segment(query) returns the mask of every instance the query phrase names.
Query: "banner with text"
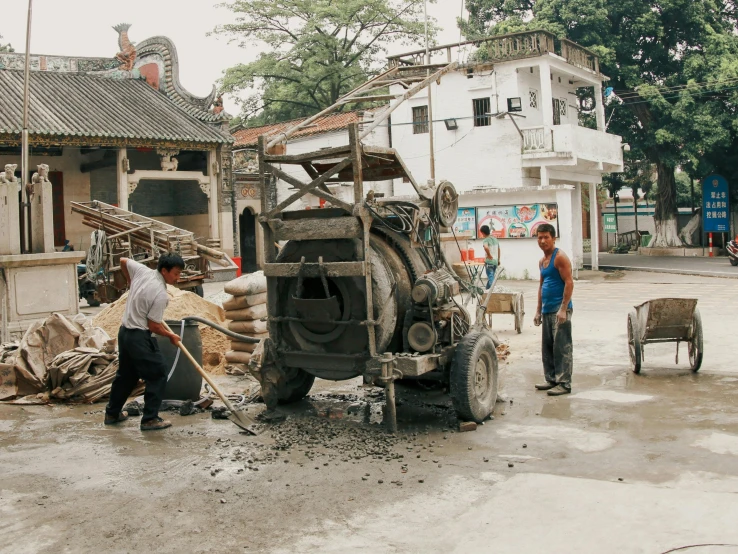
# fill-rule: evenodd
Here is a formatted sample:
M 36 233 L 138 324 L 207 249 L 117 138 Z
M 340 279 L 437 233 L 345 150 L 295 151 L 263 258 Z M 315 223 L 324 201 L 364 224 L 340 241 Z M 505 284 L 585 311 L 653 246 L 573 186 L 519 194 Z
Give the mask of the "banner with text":
M 730 224 L 729 189 L 727 180 L 723 177 L 719 175 L 710 175 L 704 179 L 702 183 L 703 191 L 702 211 L 703 227 L 704 232 L 730 232 Z

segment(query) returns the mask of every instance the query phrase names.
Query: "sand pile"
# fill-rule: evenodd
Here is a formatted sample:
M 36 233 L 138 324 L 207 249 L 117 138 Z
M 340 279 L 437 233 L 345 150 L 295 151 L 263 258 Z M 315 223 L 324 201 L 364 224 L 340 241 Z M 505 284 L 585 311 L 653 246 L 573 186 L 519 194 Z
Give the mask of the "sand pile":
M 225 314 L 222 308 L 190 292 L 180 290 L 171 286 L 167 286 L 167 292 L 169 296 L 169 303 L 165 313 L 165 320 L 178 320 L 188 316 L 198 316 L 222 325 L 225 321 Z M 200 325 L 203 349 L 203 367 L 207 372 L 217 374 L 224 374 L 226 362 L 224 354 L 229 348 L 229 340 L 225 336 L 208 326 Z M 94 325 L 102 328 L 112 337 L 116 337 L 124 315 L 128 293 L 125 293 L 119 300 L 100 311 L 93 320 Z

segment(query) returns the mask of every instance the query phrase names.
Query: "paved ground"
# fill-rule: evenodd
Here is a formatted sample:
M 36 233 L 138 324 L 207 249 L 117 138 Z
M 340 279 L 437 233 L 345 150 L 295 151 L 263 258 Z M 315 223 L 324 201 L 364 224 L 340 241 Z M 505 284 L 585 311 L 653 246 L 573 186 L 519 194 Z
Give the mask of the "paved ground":
M 389 441 L 378 426 L 380 400 L 356 380 L 340 383 L 318 382 L 310 398 L 293 407 L 288 422 L 255 439 L 240 435 L 229 421 L 212 421 L 207 414 L 173 418 L 174 428 L 159 434 L 142 434 L 134 421 L 115 430 L 101 426 L 102 406 L 0 406 L 0 537 L 0 552 L 372 552 L 646 553 L 685 552 L 698 554 L 738 552 L 738 405 L 738 370 L 732 351 L 738 299 L 725 293 L 725 280 L 664 274 L 582 272 L 575 288 L 575 378 L 573 395 L 553 399 L 532 389 L 540 380 L 539 331 L 532 326 L 536 283 L 507 281 L 504 286 L 524 291 L 528 309 L 523 334 L 514 333 L 512 316 L 494 316 L 499 336 L 510 344 L 512 354 L 500 373 L 505 401 L 498 404 L 494 419 L 470 434 L 453 432 L 453 416 L 440 392 L 400 391 L 400 434 Z M 647 346 L 643 372 L 636 376 L 630 371 L 626 345 L 626 315 L 634 304 L 661 296 L 698 297 L 705 330 L 704 368 L 695 375 L 686 366 L 686 347 L 682 345 L 679 365 L 674 365 L 674 345 Z M 243 389 L 246 382 L 224 377 L 223 384 L 233 390 Z
M 642 271 L 666 273 L 709 276 L 727 278 L 738 278 L 738 267 L 731 266 L 727 257 L 670 257 L 644 256 L 636 254 L 612 254 L 600 253 L 599 258 L 600 269 L 624 269 L 632 271 Z M 586 253 L 584 257 L 585 268 L 591 269 L 591 254 Z

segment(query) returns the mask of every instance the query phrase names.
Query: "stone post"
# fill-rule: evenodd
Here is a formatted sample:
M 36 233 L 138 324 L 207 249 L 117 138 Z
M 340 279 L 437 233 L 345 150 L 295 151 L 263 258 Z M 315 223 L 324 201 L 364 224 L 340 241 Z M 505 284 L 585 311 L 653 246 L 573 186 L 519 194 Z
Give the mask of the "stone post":
M 215 148 L 208 151 L 208 175 L 209 177 L 208 212 L 210 232 L 210 239 L 220 240 L 220 233 L 218 215 L 218 176 L 220 166 Z
M 7 164 L 5 167 L 5 174 L 0 176 L 0 255 L 13 255 L 21 253 L 20 244 L 20 230 L 18 192 L 20 187 L 19 183 L 14 175 L 16 164 Z
M 31 201 L 32 223 L 32 253 L 55 253 L 54 246 L 53 203 L 53 192 L 52 185 L 48 178 L 48 167 L 45 163 L 37 166 L 38 170 L 32 177 L 33 197 Z

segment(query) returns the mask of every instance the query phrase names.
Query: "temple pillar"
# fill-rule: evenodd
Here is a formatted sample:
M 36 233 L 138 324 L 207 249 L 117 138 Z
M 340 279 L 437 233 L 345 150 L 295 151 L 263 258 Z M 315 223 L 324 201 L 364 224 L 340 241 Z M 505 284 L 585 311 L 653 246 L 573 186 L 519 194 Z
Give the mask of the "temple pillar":
M 48 166 L 44 164 L 38 166 L 38 172 L 34 174 L 32 181 L 33 191 L 33 197 L 31 201 L 32 243 L 32 253 L 54 253 L 53 196 L 52 183 L 47 179 L 48 171 Z
M 129 188 L 128 177 L 129 163 L 127 157 L 127 151 L 125 147 L 117 149 L 117 187 L 118 207 L 124 210 L 128 211 L 129 207 Z
M 6 175 L 0 177 L 0 255 L 13 255 L 21 253 L 20 244 L 20 232 L 18 192 L 19 188 L 19 183 L 14 176 L 15 164 L 6 164 Z
M 218 174 L 220 170 L 217 154 L 215 149 L 208 150 L 208 182 L 202 185 L 203 191 L 207 186 L 208 206 L 208 211 L 210 234 L 210 239 L 219 240 L 220 234 L 218 212 Z

